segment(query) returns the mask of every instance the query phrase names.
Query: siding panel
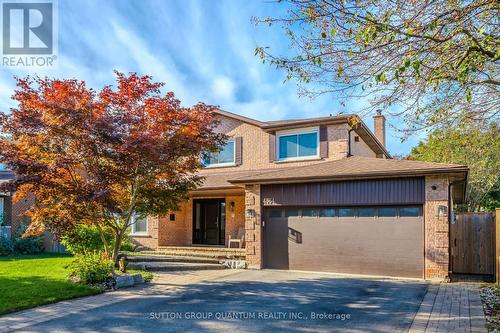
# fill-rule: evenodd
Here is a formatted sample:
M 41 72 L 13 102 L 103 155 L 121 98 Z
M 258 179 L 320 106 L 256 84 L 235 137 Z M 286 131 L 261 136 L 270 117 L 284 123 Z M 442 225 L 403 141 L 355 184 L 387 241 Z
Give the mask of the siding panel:
M 366 205 L 423 204 L 425 199 L 425 194 L 424 187 L 425 183 L 423 177 L 410 177 L 406 178 L 361 180 L 334 182 L 291 184 L 284 184 L 262 185 L 261 190 L 261 196 L 263 201 L 268 205 L 278 205 L 282 206 L 299 205 Z

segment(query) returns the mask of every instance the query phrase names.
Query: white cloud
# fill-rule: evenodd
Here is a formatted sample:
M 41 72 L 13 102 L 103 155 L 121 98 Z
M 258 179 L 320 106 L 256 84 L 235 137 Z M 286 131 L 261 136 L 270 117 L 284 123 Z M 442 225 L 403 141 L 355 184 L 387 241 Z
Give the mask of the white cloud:
M 225 76 L 218 76 L 212 83 L 211 88 L 212 92 L 215 96 L 223 99 L 227 101 L 232 101 L 234 98 L 235 85 L 233 81 L 227 77 Z
M 174 92 L 179 99 L 184 102 L 193 103 L 191 96 L 187 92 L 183 84 L 182 84 L 185 79 L 185 75 L 178 71 L 172 61 L 166 57 L 159 58 L 149 50 L 147 43 L 131 30 L 128 29 L 116 22 L 112 22 L 113 31 L 117 39 L 121 44 L 121 46 L 126 48 L 130 57 L 134 60 L 141 74 L 145 74 L 152 75 L 154 81 L 158 81 L 166 83 L 165 89 Z

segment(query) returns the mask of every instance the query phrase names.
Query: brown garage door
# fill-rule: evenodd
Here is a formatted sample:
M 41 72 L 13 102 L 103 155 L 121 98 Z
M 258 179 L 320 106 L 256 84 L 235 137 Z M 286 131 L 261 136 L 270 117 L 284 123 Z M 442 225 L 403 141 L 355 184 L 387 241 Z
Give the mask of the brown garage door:
M 268 268 L 380 275 L 422 278 L 424 262 L 422 206 L 391 206 L 381 207 L 369 206 L 367 207 L 315 207 L 266 208 L 264 216 L 264 265 Z

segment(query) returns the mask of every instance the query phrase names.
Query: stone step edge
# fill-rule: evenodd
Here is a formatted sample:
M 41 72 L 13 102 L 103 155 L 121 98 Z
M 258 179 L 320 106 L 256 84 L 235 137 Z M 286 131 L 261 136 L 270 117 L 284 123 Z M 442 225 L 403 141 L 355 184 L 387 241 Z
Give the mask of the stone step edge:
M 179 263 L 168 265 L 152 265 L 146 262 L 144 263 L 138 262 L 136 263 L 132 263 L 132 265 L 127 265 L 127 269 L 136 269 L 150 271 L 154 272 L 157 271 L 178 271 L 199 270 L 219 270 L 226 269 L 226 267 L 220 264 L 193 264 Z
M 143 255 L 145 254 L 149 255 L 180 256 L 192 257 L 215 258 L 227 259 L 233 257 L 244 258 L 247 256 L 242 253 L 231 254 L 233 253 L 218 253 L 188 252 L 166 251 L 142 251 Z
M 148 255 L 139 255 L 137 256 L 128 256 L 126 261 L 133 262 L 171 262 L 173 263 L 178 262 L 180 263 L 184 262 L 189 263 L 210 263 L 219 264 L 220 262 L 219 258 L 201 257 L 177 256 Z
M 180 251 L 191 251 L 210 252 L 228 252 L 241 253 L 245 253 L 245 249 L 238 248 L 208 247 L 177 247 L 174 246 L 170 247 L 158 247 L 158 251 L 166 250 L 171 251 L 171 250 Z

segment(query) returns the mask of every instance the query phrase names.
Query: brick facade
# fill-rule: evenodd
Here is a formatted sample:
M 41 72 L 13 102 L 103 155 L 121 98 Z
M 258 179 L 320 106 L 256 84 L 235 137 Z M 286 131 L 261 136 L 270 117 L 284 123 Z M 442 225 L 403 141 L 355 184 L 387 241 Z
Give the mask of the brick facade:
M 245 214 L 246 245 L 246 259 L 249 268 L 260 269 L 263 267 L 262 250 L 262 229 L 261 222 L 262 220 L 261 215 L 262 209 L 260 191 L 260 185 L 248 185 L 245 189 L 245 197 L 246 209 L 249 214 Z
M 425 197 L 424 214 L 425 236 L 425 279 L 442 278 L 448 276 L 449 262 L 449 233 L 448 210 L 448 188 L 449 182 L 447 176 L 428 176 L 425 180 Z M 446 207 L 446 214 L 438 216 L 438 210 L 440 206 Z

